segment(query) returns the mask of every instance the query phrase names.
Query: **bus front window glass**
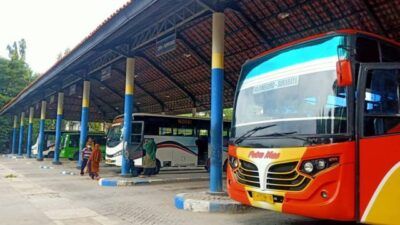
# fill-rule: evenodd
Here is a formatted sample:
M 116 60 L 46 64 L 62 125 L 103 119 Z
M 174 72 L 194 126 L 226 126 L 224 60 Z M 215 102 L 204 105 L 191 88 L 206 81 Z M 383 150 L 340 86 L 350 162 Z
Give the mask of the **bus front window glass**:
M 272 125 L 270 128 L 258 130 L 253 136 L 262 136 L 279 133 L 292 133 L 298 135 L 337 134 L 347 134 L 347 113 L 346 88 L 336 86 L 336 64 L 338 57 L 338 46 L 343 44 L 344 37 L 338 36 L 316 41 L 279 52 L 270 56 L 262 57 L 247 65 L 243 68 L 236 101 L 232 134 L 236 138 L 257 127 Z
M 122 138 L 122 126 L 120 125 L 116 126 L 114 126 L 110 128 L 107 138 L 107 146 L 110 147 L 114 147 L 118 145 L 121 142 Z
M 62 135 L 61 138 L 61 143 L 60 141 L 61 145 L 60 143 L 61 149 L 62 149 L 66 147 L 67 145 L 67 141 L 66 143 L 67 137 L 67 135 Z
M 79 147 L 79 138 L 81 138 L 77 135 L 71 135 L 70 138 L 70 147 L 75 147 L 73 148 L 78 147 Z
M 375 70 L 368 71 L 365 94 L 365 103 L 364 110 L 365 114 L 364 123 L 364 135 L 367 136 L 380 135 L 400 132 L 399 98 L 400 86 L 400 70 L 386 70 L 381 69 Z

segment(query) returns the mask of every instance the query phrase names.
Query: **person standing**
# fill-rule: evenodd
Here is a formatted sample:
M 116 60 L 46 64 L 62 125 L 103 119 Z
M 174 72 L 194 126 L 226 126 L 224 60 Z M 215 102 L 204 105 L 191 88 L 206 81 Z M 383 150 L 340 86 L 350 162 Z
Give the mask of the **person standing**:
M 83 149 L 81 155 L 82 153 L 82 159 L 81 170 L 80 175 L 83 176 L 84 174 L 84 170 L 87 164 L 89 158 L 92 152 L 92 146 L 91 139 L 86 143 L 86 147 Z
M 95 144 L 94 148 L 89 158 L 88 163 L 88 167 L 90 167 L 89 174 L 89 176 L 93 179 L 98 179 L 99 177 L 99 169 L 102 156 L 99 144 Z
M 150 176 L 155 174 L 156 170 L 156 156 L 157 146 L 153 139 L 147 139 L 144 144 L 143 147 L 145 154 L 145 155 L 143 158 L 143 169 L 144 167 L 143 173 L 140 177 Z

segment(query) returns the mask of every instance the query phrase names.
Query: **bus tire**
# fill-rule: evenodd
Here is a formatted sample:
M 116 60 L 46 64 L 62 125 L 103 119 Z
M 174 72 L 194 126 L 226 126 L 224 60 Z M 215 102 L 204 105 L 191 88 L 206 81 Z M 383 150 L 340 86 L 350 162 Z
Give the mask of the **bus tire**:
M 161 163 L 158 158 L 157 160 L 156 158 L 156 163 L 155 174 L 158 174 L 160 171 L 161 167 Z
M 73 158 L 74 161 L 78 161 L 79 159 L 79 152 L 75 152 Z
M 143 168 L 141 167 L 136 167 L 136 170 L 137 174 L 142 174 L 143 170 Z
M 48 153 L 47 158 L 54 158 L 54 152 L 52 151 Z

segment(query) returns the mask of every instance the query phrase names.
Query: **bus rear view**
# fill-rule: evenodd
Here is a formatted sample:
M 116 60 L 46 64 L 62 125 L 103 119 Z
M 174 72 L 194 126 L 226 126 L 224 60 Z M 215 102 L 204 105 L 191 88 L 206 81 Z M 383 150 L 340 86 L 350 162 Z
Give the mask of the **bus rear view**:
M 358 165 L 363 164 L 373 165 L 373 162 L 359 160 L 365 150 L 357 147 L 363 140 L 363 134 L 358 135 L 364 117 L 357 113 L 360 107 L 354 100 L 357 94 L 357 79 L 363 77 L 357 75 L 365 65 L 357 59 L 356 54 L 367 53 L 365 49 L 356 47 L 359 40 L 358 32 L 349 30 L 329 33 L 320 35 L 275 49 L 247 62 L 243 67 L 236 91 L 231 141 L 229 148 L 229 167 L 227 173 L 227 187 L 230 197 L 245 204 L 267 209 L 317 218 L 382 223 L 389 218 L 393 220 L 394 212 L 387 208 L 386 219 L 381 220 L 383 215 L 372 216 L 370 210 L 380 211 L 373 196 L 384 176 L 400 159 L 400 152 L 394 153 L 394 161 L 387 161 L 388 168 L 383 169 L 375 184 L 367 178 L 372 174 Z M 376 35 L 365 38 L 376 42 L 376 46 L 383 45 L 383 40 L 375 40 Z M 378 58 L 374 65 L 381 67 L 383 58 L 378 51 Z M 393 68 L 394 73 L 400 68 L 398 64 L 391 63 L 387 68 Z M 359 89 L 359 93 L 364 93 L 368 89 L 364 87 Z M 400 199 L 400 195 L 392 192 L 394 198 Z M 394 51 L 398 51 L 398 46 L 390 45 Z M 390 205 L 391 200 L 381 200 Z M 394 143 L 400 142 L 398 135 Z M 394 211 L 399 206 L 392 206 Z

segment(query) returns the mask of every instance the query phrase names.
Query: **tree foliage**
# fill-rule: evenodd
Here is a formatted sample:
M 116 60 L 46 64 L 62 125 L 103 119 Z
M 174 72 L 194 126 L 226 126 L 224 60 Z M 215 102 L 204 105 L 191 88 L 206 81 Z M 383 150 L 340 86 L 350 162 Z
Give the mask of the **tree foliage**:
M 9 101 L 14 97 L 33 80 L 34 76 L 33 72 L 25 61 L 26 57 L 26 50 L 27 46 L 25 40 L 21 39 L 20 41 L 12 43 L 13 44 L 6 46 L 9 54 L 9 59 L 4 58 L 0 57 L 0 109 Z M 13 123 L 13 119 L 9 116 L 2 116 L 0 119 L 0 152 L 9 149 L 9 144 L 11 131 Z

